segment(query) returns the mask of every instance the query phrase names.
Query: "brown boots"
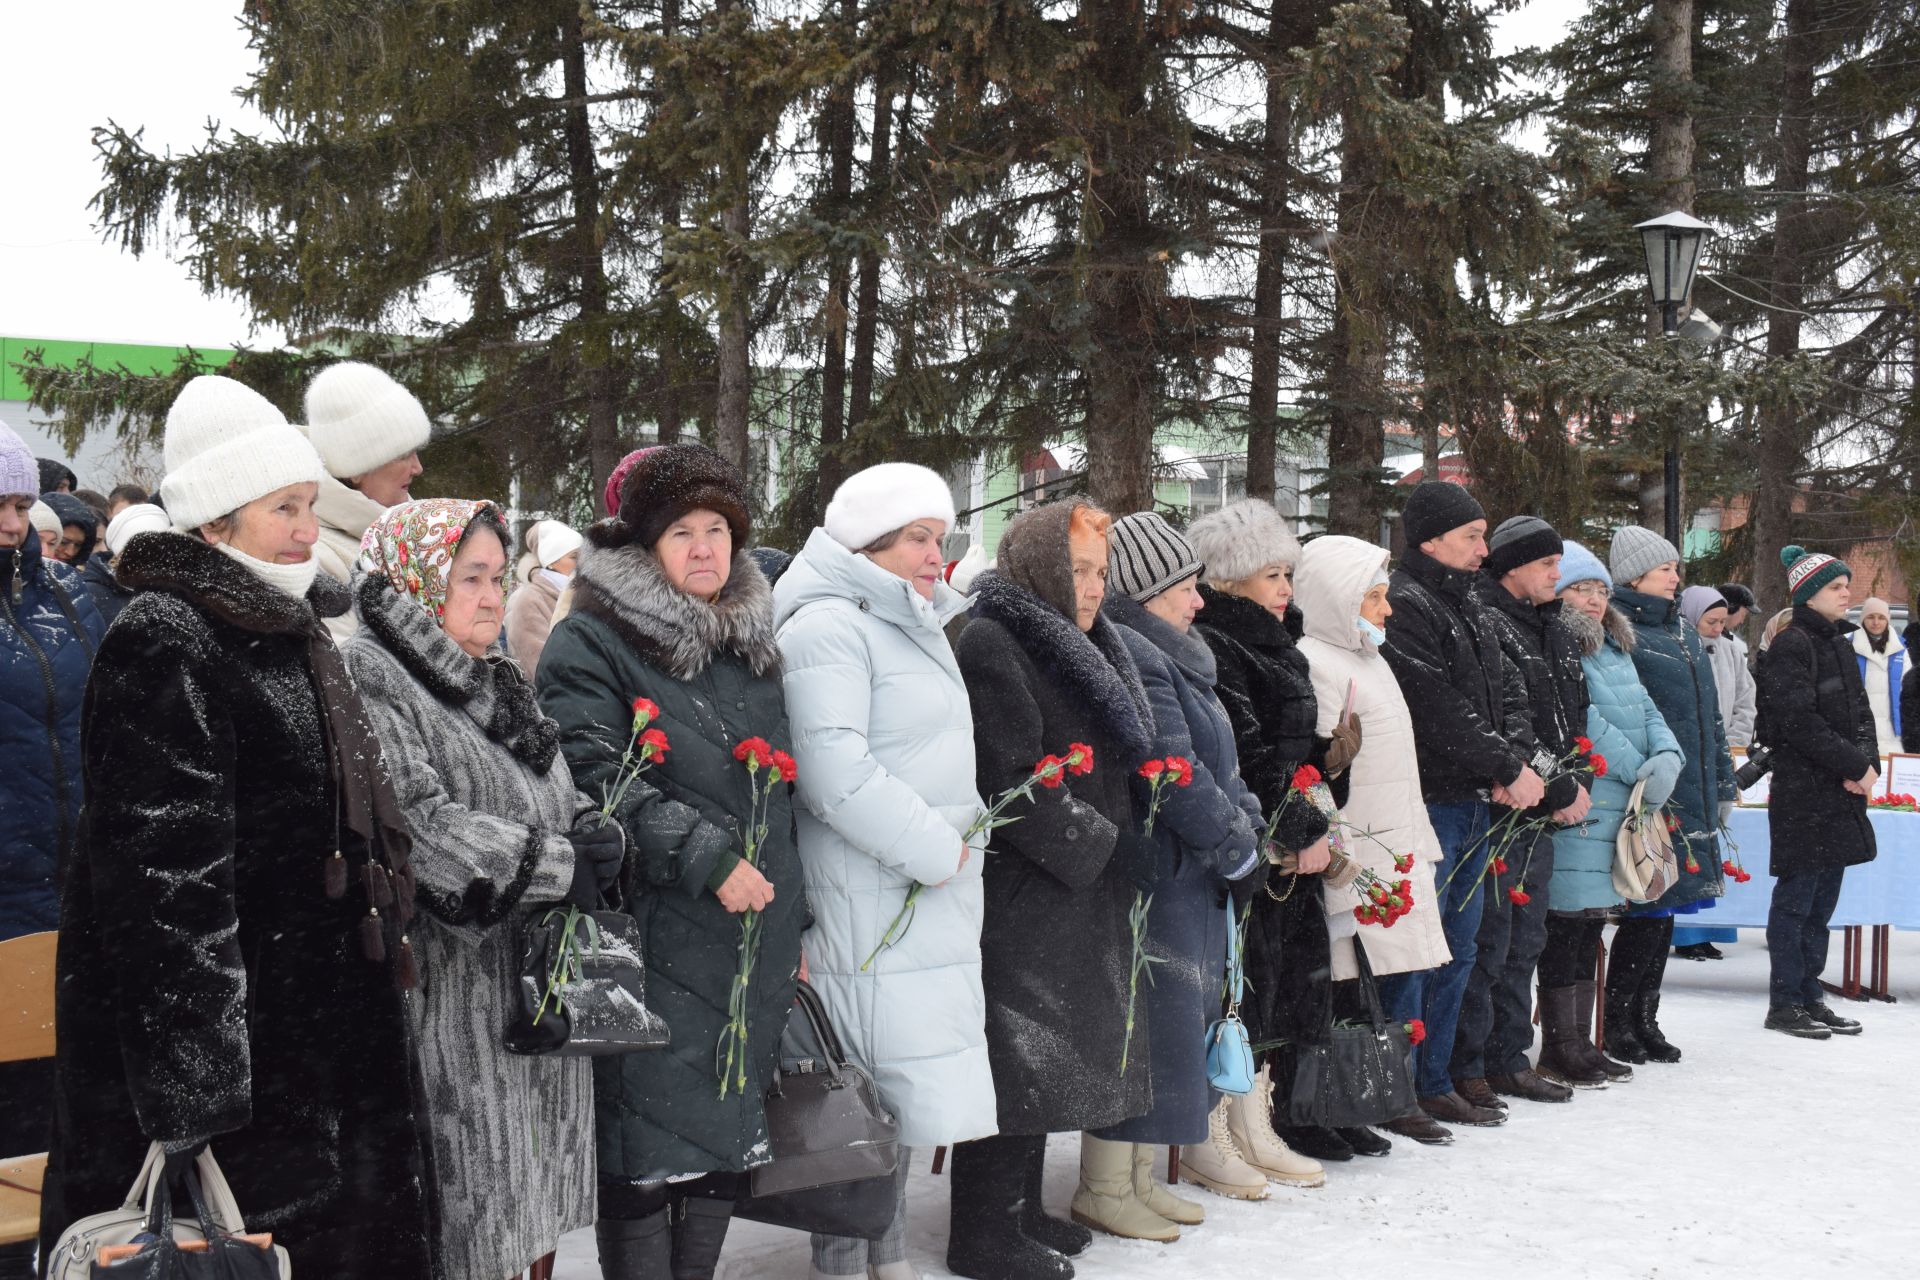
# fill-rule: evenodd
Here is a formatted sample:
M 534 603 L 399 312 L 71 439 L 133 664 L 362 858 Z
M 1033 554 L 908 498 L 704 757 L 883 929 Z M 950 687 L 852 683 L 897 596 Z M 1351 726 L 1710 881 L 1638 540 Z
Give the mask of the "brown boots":
M 1589 981 L 1559 988 L 1541 988 L 1538 993 L 1540 1007 L 1543 1045 L 1536 1069 L 1540 1076 L 1576 1088 L 1595 1089 L 1632 1078 L 1631 1068 L 1607 1058 L 1592 1044 L 1591 1021 L 1596 985 Z

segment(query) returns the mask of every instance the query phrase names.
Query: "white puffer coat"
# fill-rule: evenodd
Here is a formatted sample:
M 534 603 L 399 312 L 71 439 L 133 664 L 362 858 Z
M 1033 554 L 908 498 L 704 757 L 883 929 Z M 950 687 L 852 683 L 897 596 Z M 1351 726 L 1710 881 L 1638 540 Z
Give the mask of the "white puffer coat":
M 815 920 L 803 943 L 811 977 L 852 1057 L 872 1074 L 909 1147 L 951 1144 L 996 1133 L 996 1101 L 986 1042 L 980 947 L 985 836 L 975 838 L 967 865 L 956 874 L 964 832 L 984 809 L 975 788 L 974 723 L 968 695 L 943 628 L 968 602 L 942 584 L 930 604 L 900 578 L 817 531 L 776 584 L 775 607 L 797 766 L 799 845 Z M 925 885 L 906 933 L 861 972 L 915 882 Z
M 1352 537 L 1328 536 L 1307 543 L 1296 571 L 1296 602 L 1305 619 L 1300 648 L 1308 657 L 1319 709 L 1316 733 L 1327 736 L 1340 718 L 1351 687 L 1363 745 L 1349 770 L 1349 797 L 1341 817 L 1353 829 L 1341 833 L 1347 854 L 1391 884 L 1401 877 L 1393 870 L 1392 855 L 1417 854 L 1410 878 L 1416 908 L 1389 928 L 1371 924 L 1357 928 L 1375 976 L 1423 970 L 1450 960 L 1439 917 L 1432 867 L 1442 854 L 1423 801 L 1411 717 L 1395 676 L 1372 642 L 1356 631 L 1355 620 L 1369 585 L 1388 560 L 1387 551 Z M 1333 977 L 1338 980 L 1357 976 L 1351 949 L 1352 909 L 1361 903 L 1355 888 L 1325 890 L 1333 935 Z

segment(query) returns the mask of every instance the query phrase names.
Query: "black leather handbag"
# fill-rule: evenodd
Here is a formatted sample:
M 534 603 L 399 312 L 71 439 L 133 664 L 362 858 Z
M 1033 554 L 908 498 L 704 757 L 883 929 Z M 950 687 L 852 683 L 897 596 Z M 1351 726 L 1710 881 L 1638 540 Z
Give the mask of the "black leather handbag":
M 796 1009 L 783 1038 L 780 1072 L 764 1103 L 773 1160 L 750 1171 L 750 1191 L 736 1210 L 740 1217 L 805 1231 L 878 1240 L 887 1232 L 895 1213 L 895 1174 L 899 1156 L 896 1119 L 883 1107 L 872 1079 L 848 1058 L 816 992 L 802 981 L 796 991 Z
M 671 1042 L 669 1028 L 645 1003 L 645 953 L 643 935 L 634 917 L 618 911 L 572 912 L 562 906 L 523 916 L 517 928 L 519 963 L 514 973 L 510 1015 L 503 1042 L 509 1052 L 522 1055 L 605 1056 L 663 1048 Z
M 1353 939 L 1360 988 L 1368 1009 L 1367 1023 L 1333 1025 L 1326 1043 L 1293 1046 L 1293 1084 L 1286 1111 L 1291 1125 L 1339 1128 L 1380 1124 L 1413 1111 L 1417 1103 L 1411 1059 L 1411 1038 L 1403 1023 L 1389 1021 L 1383 1013 L 1376 984 L 1361 939 Z

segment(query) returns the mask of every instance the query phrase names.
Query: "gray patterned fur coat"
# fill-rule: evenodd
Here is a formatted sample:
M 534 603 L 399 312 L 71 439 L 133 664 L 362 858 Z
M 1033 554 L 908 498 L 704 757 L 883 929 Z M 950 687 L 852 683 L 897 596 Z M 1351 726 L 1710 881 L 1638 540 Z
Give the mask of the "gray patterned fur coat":
M 477 659 L 464 652 L 421 607 L 394 591 L 383 576 L 358 574 L 353 586 L 360 627 L 343 651 L 411 825 L 419 913 L 412 933 L 421 972 L 418 1042 L 439 1184 L 434 1272 L 444 1280 L 508 1280 L 555 1247 L 560 1235 L 593 1222 L 595 1187 L 591 1066 L 584 1060 L 510 1056 L 502 1046 L 513 953 L 511 918 L 559 900 L 569 887 L 576 858 L 564 834 L 588 804 L 574 789 L 553 722 L 540 713 L 520 668 L 504 657 Z

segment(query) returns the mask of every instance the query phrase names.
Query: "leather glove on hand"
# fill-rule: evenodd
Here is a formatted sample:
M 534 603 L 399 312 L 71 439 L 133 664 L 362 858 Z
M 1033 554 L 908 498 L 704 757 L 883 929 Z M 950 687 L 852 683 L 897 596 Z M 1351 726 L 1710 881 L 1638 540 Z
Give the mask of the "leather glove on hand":
M 1327 773 L 1331 776 L 1341 774 L 1349 768 L 1361 748 L 1362 732 L 1360 723 L 1356 715 L 1350 714 L 1332 729 L 1330 745 L 1326 754 Z
M 597 815 L 589 815 L 566 835 L 575 852 L 575 873 L 564 901 L 589 909 L 600 904 L 606 892 L 617 883 L 624 860 L 625 850 L 625 835 L 617 823 L 598 824 Z
M 1158 885 L 1159 873 L 1159 852 L 1157 843 L 1152 837 L 1131 831 L 1121 831 L 1117 837 L 1112 857 L 1122 874 L 1140 893 L 1152 893 Z

